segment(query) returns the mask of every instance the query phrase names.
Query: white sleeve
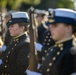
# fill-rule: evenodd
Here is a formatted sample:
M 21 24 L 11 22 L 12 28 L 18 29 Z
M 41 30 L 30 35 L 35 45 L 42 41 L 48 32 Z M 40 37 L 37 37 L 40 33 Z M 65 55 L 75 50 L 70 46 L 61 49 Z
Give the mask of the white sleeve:
M 7 47 L 5 46 L 7 45 L 3 45 L 1 49 L 0 47 L 0 51 L 5 51 Z
M 76 75 L 76 72 L 75 72 L 70 75 Z
M 26 70 L 27 75 L 43 75 L 40 73 L 28 70 Z
M 41 51 L 41 50 L 43 46 L 42 44 L 38 43 L 37 42 L 35 46 L 37 51 Z
M 2 60 L 0 58 L 0 66 L 2 64 Z

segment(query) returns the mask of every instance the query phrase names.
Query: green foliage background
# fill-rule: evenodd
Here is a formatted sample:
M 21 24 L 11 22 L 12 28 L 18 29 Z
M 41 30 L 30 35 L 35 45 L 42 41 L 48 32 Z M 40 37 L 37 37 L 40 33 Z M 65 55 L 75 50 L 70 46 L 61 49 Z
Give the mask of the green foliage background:
M 0 0 L 0 9 L 5 7 L 6 8 L 10 10 L 20 10 L 20 9 L 22 5 L 22 3 L 24 3 L 24 7 L 26 7 L 26 5 L 29 6 L 27 5 L 31 6 L 35 6 L 33 7 L 41 9 L 46 9 L 50 7 L 51 8 L 59 8 L 57 7 L 64 8 L 70 8 L 74 9 L 74 4 L 72 0 Z M 28 7 L 27 6 L 27 8 L 28 8 Z

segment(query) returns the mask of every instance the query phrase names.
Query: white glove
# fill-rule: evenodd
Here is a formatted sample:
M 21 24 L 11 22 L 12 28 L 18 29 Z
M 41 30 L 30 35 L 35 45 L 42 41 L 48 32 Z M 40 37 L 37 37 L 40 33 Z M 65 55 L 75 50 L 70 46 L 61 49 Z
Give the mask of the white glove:
M 27 75 L 41 75 L 41 73 L 33 72 L 35 71 L 26 70 Z
M 70 74 L 72 75 L 76 75 L 76 71 L 75 73 Z
M 0 47 L 0 51 L 5 51 L 6 49 L 6 45 L 3 45 L 1 49 Z
M 37 68 L 39 69 L 41 65 L 41 64 L 38 63 L 38 67 Z
M 2 60 L 0 58 L 0 66 L 2 64 Z
M 37 51 L 41 51 L 41 50 L 43 46 L 44 45 L 39 44 L 41 43 L 36 43 L 36 45 L 35 46 Z

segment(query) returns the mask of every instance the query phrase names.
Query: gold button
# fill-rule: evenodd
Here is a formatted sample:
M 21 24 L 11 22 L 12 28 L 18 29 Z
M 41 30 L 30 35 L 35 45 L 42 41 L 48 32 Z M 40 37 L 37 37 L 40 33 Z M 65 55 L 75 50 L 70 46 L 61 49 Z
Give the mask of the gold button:
M 61 44 L 58 44 L 58 47 L 61 47 Z
M 62 52 L 63 48 L 63 47 L 61 47 L 60 49 Z
M 50 42 L 52 40 L 49 39 L 48 41 Z
M 16 39 L 17 42 L 19 39 Z
M 52 49 L 49 51 L 53 51 L 53 49 Z
M 15 46 L 17 45 L 16 43 Z
M 61 53 L 58 51 L 57 54 L 58 55 Z
M 48 36 L 45 37 L 48 38 Z
M 9 73 L 8 75 L 10 75 Z
M 45 50 L 45 52 L 46 54 L 47 50 Z
M 9 57 L 7 56 L 6 56 L 7 58 Z
M 5 65 L 5 68 L 7 68 L 7 65 Z
M 7 53 L 10 54 L 10 51 Z
M 56 57 L 53 57 L 53 60 L 56 60 Z
M 49 69 L 45 70 L 48 72 L 51 70 Z
M 12 20 L 9 20 L 9 22 L 12 22 Z
M 7 75 L 6 73 L 5 75 Z
M 52 66 L 52 63 L 49 63 L 49 66 Z
M 45 57 L 42 57 L 42 61 L 46 60 L 45 59 Z

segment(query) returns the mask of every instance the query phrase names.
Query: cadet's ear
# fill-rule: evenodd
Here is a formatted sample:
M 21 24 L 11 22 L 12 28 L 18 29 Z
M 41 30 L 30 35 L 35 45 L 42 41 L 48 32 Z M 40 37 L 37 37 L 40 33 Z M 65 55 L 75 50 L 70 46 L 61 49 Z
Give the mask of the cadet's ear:
M 69 25 L 67 27 L 67 32 L 72 32 L 72 27 L 73 26 Z
M 25 29 L 25 28 L 26 27 L 22 26 L 20 27 L 23 32 Z

